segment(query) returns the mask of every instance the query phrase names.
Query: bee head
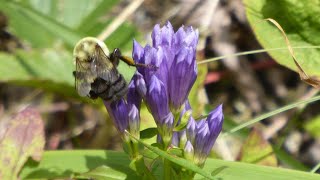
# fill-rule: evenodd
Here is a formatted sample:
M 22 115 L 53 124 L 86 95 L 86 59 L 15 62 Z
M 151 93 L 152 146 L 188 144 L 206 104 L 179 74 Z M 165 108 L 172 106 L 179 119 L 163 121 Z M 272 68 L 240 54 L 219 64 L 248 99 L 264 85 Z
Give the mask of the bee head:
M 107 47 L 103 42 L 96 38 L 92 37 L 88 37 L 81 39 L 76 45 L 73 52 L 74 60 L 78 60 L 81 62 L 90 62 L 96 51 L 97 46 L 101 48 L 104 52 L 104 53 L 108 55 L 109 53 L 109 51 Z

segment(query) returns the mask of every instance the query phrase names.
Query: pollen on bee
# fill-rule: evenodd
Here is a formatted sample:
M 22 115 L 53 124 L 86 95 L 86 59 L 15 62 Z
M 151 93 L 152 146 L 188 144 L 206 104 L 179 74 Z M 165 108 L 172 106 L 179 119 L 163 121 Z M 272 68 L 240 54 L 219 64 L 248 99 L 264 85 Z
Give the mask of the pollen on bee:
M 82 60 L 87 59 L 87 55 L 84 51 L 80 51 L 77 53 L 77 57 L 78 57 L 80 61 L 84 61 Z

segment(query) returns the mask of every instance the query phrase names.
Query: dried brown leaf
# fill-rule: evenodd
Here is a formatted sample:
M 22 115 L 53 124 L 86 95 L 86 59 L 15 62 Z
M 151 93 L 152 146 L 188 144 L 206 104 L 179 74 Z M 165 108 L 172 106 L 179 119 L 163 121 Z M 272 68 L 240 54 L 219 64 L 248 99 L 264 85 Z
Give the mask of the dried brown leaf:
M 45 142 L 44 133 L 44 125 L 39 113 L 35 110 L 31 108 L 26 108 L 6 123 L 1 123 L 4 125 L 0 127 L 0 129 L 6 128 L 5 129 L 0 140 L 0 179 L 18 179 L 18 174 L 26 161 L 30 157 L 38 162 L 40 160 L 43 152 Z

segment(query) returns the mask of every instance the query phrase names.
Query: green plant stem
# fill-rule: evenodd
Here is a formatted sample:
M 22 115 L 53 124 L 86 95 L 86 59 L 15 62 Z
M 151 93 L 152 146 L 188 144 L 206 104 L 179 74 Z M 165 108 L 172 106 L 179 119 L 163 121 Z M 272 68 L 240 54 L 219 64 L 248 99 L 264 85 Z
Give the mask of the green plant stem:
M 169 180 L 173 178 L 170 177 L 172 177 L 171 172 L 171 164 L 170 166 L 171 162 L 166 159 L 163 159 L 164 171 L 164 178 L 165 180 Z
M 314 173 L 320 168 L 320 161 L 314 168 L 313 167 L 311 171 L 309 172 Z
M 241 124 L 222 134 L 222 136 L 225 136 L 229 134 L 233 133 L 249 126 L 260 121 L 272 116 L 288 110 L 292 109 L 301 105 L 313 102 L 320 100 L 320 95 L 313 97 L 306 100 L 299 101 L 295 103 L 293 103 L 283 107 L 270 112 L 259 116 L 242 124 Z

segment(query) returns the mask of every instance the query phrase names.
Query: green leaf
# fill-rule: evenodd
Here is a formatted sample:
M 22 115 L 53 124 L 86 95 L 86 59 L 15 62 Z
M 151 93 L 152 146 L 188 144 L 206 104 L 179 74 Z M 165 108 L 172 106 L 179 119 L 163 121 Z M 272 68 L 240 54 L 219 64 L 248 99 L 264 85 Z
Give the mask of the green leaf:
M 22 170 L 20 175 L 21 179 L 41 179 L 68 178 L 76 174 L 85 173 L 96 168 L 100 166 L 105 166 L 102 170 L 108 168 L 108 172 L 114 172 L 110 175 L 117 179 L 136 179 L 137 177 L 134 171 L 132 171 L 129 167 L 130 160 L 126 154 L 122 152 L 118 152 L 101 150 L 73 150 L 71 151 L 68 150 L 64 151 L 48 151 L 44 152 L 43 157 L 40 163 L 37 163 L 31 160 L 29 160 Z
M 44 136 L 44 125 L 39 113 L 33 109 L 27 108 L 19 113 L 19 114 L 10 120 L 0 122 L 0 128 L 3 132 L 0 132 L 0 179 L 18 179 L 18 174 L 26 161 L 30 156 L 35 160 L 39 161 L 42 155 L 45 143 Z
M 99 180 L 112 180 L 127 179 L 127 175 L 122 172 L 119 171 L 111 167 L 102 165 L 104 166 L 102 166 L 98 167 L 88 172 L 82 174 L 78 176 L 75 176 L 75 178 L 83 178 Z M 128 178 L 131 179 L 135 179 L 132 177 Z M 137 178 L 139 177 L 134 177 Z
M 292 46 L 305 46 L 320 45 L 320 38 L 318 35 L 320 32 L 319 10 L 320 12 L 319 0 L 299 1 L 301 0 L 245 0 L 246 13 L 250 24 L 253 27 L 255 35 L 264 48 L 274 48 L 287 46 L 286 45 L 284 38 L 276 27 L 272 24 L 262 20 L 267 18 L 271 18 L 277 21 L 282 27 L 286 33 L 290 41 Z M 296 49 L 295 52 L 297 59 L 307 74 L 311 76 L 320 76 L 320 51 L 317 49 Z M 296 66 L 288 51 L 270 51 L 269 54 L 279 63 L 293 70 L 297 70 Z
M 63 49 L 45 49 L 41 51 L 17 51 L 16 55 L 4 53 L 0 53 L 0 82 L 12 83 L 20 85 L 35 87 L 39 87 L 43 89 L 48 90 L 52 92 L 57 92 L 63 95 L 70 97 L 75 97 L 79 98 L 75 90 L 74 85 L 74 77 L 72 76 L 72 72 L 74 68 L 73 62 L 71 54 L 70 54 Z
M 270 166 L 277 166 L 277 160 L 272 148 L 268 141 L 264 139 L 261 133 L 257 129 L 253 129 L 249 136 L 243 145 L 241 149 L 240 160 L 242 162 L 254 163 L 255 164 Z
M 70 151 L 47 151 L 43 154 L 43 158 L 39 164 L 29 160 L 25 167 L 22 170 L 20 175 L 21 179 L 38 179 L 43 178 L 47 179 L 60 178 L 67 178 L 71 176 L 75 173 L 84 173 L 96 168 L 104 165 L 124 174 L 127 174 L 127 178 L 137 178 L 134 173 L 129 167 L 130 161 L 127 156 L 127 155 L 121 152 L 117 152 L 101 150 L 74 150 Z M 238 162 L 232 162 L 208 158 L 202 171 L 211 172 L 215 179 L 224 179 L 222 180 L 260 179 L 260 178 L 277 180 L 284 179 L 288 179 L 295 180 L 293 179 L 315 180 L 319 179 L 320 175 L 311 173 L 280 168 L 270 167 Z M 203 179 L 203 175 L 196 175 L 195 179 Z
M 237 162 L 233 162 L 214 159 L 208 158 L 203 169 L 208 172 L 212 172 L 215 178 L 219 179 L 228 180 L 238 180 L 259 179 L 264 178 L 262 179 L 283 180 L 287 179 L 294 180 L 301 180 L 299 179 L 308 180 L 315 180 L 320 178 L 320 175 L 306 172 L 291 170 L 278 167 L 279 168 L 273 167 L 256 165 L 252 164 Z M 201 175 L 196 175 L 195 179 L 202 179 Z
M 152 127 L 154 128 L 148 128 L 141 131 L 140 132 L 140 139 L 148 139 L 153 137 L 157 135 L 158 133 L 158 131 L 156 127 Z
M 11 21 L 10 27 L 14 29 L 16 35 L 23 39 L 27 39 L 33 43 L 33 45 L 44 46 L 48 46 L 48 43 L 52 42 L 53 37 L 58 38 L 65 42 L 69 47 L 73 47 L 83 36 L 76 33 L 71 29 L 64 25 L 54 20 L 53 18 L 34 10 L 30 7 L 14 1 L 2 1 L 0 4 L 0 10 L 4 11 L 6 15 L 8 15 Z M 52 40 L 50 41 L 45 41 L 46 37 Z

